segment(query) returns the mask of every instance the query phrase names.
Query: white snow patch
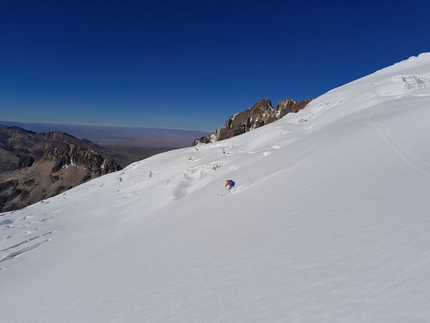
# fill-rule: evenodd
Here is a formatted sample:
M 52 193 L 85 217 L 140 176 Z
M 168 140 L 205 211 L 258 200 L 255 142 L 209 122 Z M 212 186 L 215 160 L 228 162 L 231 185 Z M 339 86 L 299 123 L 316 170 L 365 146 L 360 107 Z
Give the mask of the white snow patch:
M 430 75 L 425 76 L 421 77 L 411 75 L 409 76 L 403 76 L 401 77 L 403 81 L 404 83 L 405 81 L 405 89 L 420 89 L 425 88 L 430 86 Z
M 400 63 L 330 91 L 312 101 L 305 109 L 235 138 L 200 146 L 174 150 L 134 163 L 118 173 L 112 173 L 90 181 L 62 194 L 20 210 L 0 214 L 0 309 L 2 322 L 62 323 L 83 322 L 99 323 L 112 322 L 297 322 L 316 323 L 349 322 L 427 322 L 430 317 L 430 219 L 428 215 L 430 187 L 430 89 L 424 75 L 430 75 L 430 56 L 426 54 Z M 231 191 L 224 187 L 226 179 L 233 179 L 237 184 Z

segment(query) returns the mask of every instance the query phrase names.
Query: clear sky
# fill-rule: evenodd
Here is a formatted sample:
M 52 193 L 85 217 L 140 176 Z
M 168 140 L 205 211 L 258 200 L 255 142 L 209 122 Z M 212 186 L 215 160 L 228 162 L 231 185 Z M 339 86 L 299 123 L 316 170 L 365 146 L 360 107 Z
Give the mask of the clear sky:
M 388 1 L 369 0 L 309 1 L 303 0 L 279 1 L 267 0 L 213 1 L 195 0 L 120 1 L 102 0 L 46 1 L 0 0 L 0 120 L 9 121 L 96 125 L 107 125 L 194 129 L 212 131 L 222 126 L 229 116 L 251 106 L 261 98 L 270 98 L 274 106 L 283 98 L 292 98 L 298 101 L 318 96 L 334 88 L 397 62 L 430 50 L 430 0 Z

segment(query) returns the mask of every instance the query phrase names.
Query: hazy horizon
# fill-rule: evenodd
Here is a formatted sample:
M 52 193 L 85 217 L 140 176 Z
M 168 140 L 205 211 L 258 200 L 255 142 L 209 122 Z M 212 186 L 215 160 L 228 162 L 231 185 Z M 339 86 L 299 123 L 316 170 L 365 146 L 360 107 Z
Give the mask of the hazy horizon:
M 101 126 L 61 124 L 41 123 L 29 123 L 2 121 L 0 119 L 0 124 L 7 126 L 17 126 L 26 130 L 38 133 L 42 133 L 58 131 L 66 133 L 80 139 L 86 139 L 100 145 L 119 145 L 169 147 L 184 147 L 191 146 L 195 139 L 210 133 L 198 130 L 171 129 L 140 127 Z
M 208 134 L 213 132 L 217 129 L 213 129 L 213 131 L 207 131 L 199 129 L 195 129 L 173 128 L 151 127 L 138 126 L 104 125 L 83 124 L 65 123 L 61 123 L 39 122 L 23 122 L 11 120 L 0 120 L 0 124 L 7 125 L 5 126 L 14 125 L 20 126 L 19 125 L 39 126 L 43 127 L 44 126 L 50 127 L 51 126 L 70 126 L 79 127 L 86 128 L 84 127 L 103 128 L 114 128 L 137 129 L 151 129 L 170 130 L 174 130 L 192 132 L 199 132 Z M 221 125 L 217 128 L 219 128 L 223 125 Z M 228 118 L 226 116 L 226 121 Z

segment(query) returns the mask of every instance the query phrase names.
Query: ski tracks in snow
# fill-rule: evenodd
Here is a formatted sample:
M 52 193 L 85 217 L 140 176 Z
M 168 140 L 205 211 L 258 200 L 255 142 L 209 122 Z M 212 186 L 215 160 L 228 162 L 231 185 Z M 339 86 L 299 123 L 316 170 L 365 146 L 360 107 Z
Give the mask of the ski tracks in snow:
M 223 197 L 235 194 L 260 184 L 274 177 L 276 177 L 285 172 L 290 170 L 290 167 L 286 167 L 281 169 L 270 174 L 264 174 L 259 177 L 253 182 L 248 185 L 237 185 L 229 191 L 223 194 L 220 194 L 221 197 Z M 301 152 L 295 155 L 283 162 L 283 165 L 288 164 L 295 164 L 301 160 L 303 160 L 310 151 L 312 151 L 320 144 L 321 140 L 319 140 L 309 147 Z M 280 146 L 271 146 L 271 148 L 276 149 L 280 149 Z M 263 156 L 266 156 L 263 152 Z
M 0 216 L 0 264 L 7 261 L 15 258 L 27 252 L 37 248 L 43 244 L 51 240 L 48 236 L 52 235 L 56 231 L 52 230 L 47 230 L 43 228 L 43 224 L 49 223 L 56 216 L 43 213 L 39 215 L 31 213 L 21 217 L 16 217 L 13 211 L 9 213 L 5 213 Z M 47 203 L 49 202 L 41 201 Z
M 374 113 L 373 108 L 371 108 L 370 113 L 367 119 L 364 123 L 369 126 L 374 128 L 378 133 L 379 136 L 404 163 L 413 169 L 425 175 L 430 177 L 430 163 L 423 160 L 413 154 L 406 149 L 394 139 L 386 127 L 382 123 L 375 121 L 371 121 Z

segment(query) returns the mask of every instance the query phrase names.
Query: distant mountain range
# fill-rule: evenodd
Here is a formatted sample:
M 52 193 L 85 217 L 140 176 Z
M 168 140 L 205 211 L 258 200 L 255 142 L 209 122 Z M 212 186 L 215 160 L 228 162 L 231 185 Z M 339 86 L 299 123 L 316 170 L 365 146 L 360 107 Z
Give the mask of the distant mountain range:
M 11 127 L 0 125 L 0 211 L 15 210 L 34 203 L 46 198 L 56 195 L 91 179 L 123 168 L 113 159 L 121 157 L 87 140 L 80 140 L 66 133 L 58 132 L 42 133 L 38 134 L 15 126 Z
M 69 134 L 79 139 L 86 139 L 103 146 L 112 145 L 133 146 L 159 148 L 174 148 L 189 147 L 193 142 L 196 137 L 205 136 L 208 132 L 196 130 L 169 129 L 155 128 L 103 126 L 71 125 L 63 124 L 35 123 L 28 123 L 5 121 L 0 121 L 1 124 L 8 126 L 17 126 L 37 133 L 62 132 Z
M 171 149 L 218 141 L 245 133 L 280 119 L 290 112 L 296 113 L 313 100 L 311 99 L 299 102 L 290 99 L 280 101 L 274 110 L 270 99 L 262 99 L 246 110 L 231 116 L 222 128 L 217 129 L 212 135 L 202 131 L 196 131 L 169 129 L 112 127 L 65 125 L 1 122 L 0 127 L 0 212 L 18 209 L 58 194 L 98 176 L 119 170 L 130 163 Z M 201 137 L 193 140 L 197 136 Z

